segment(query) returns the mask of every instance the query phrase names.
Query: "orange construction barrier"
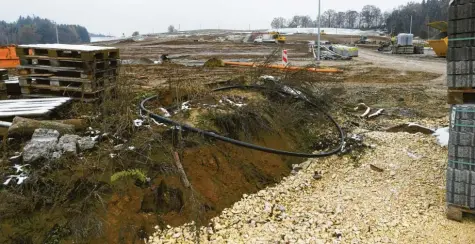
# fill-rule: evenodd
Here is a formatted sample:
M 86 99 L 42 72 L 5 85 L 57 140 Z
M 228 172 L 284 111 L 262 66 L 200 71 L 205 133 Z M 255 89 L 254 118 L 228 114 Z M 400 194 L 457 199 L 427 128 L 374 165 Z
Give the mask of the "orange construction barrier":
M 16 48 L 13 44 L 9 46 L 0 46 L 0 68 L 15 68 L 20 65 L 20 62 L 18 57 L 16 54 Z
M 273 68 L 287 70 L 304 70 L 312 72 L 327 73 L 340 73 L 344 71 L 334 68 L 318 68 L 298 67 L 292 66 L 274 65 L 270 65 L 260 64 L 245 62 L 224 62 L 225 65 L 237 66 L 256 67 L 260 67 Z

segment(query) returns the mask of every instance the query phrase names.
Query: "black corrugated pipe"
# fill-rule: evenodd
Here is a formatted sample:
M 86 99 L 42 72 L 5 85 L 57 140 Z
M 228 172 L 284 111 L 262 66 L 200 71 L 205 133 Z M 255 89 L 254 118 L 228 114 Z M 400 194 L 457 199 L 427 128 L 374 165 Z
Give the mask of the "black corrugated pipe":
M 303 100 L 319 110 L 333 123 L 339 132 L 339 146 L 330 151 L 313 154 L 294 152 L 284 151 L 265 147 L 241 141 L 226 137 L 186 125 L 156 114 L 145 108 L 145 103 L 153 99 L 157 99 L 159 96 L 154 96 L 144 99 L 140 104 L 140 110 L 148 114 L 152 118 L 159 122 L 171 125 L 177 126 L 184 130 L 197 133 L 207 137 L 212 138 L 238 146 L 274 154 L 289 156 L 308 158 L 315 158 L 331 156 L 340 152 L 344 144 L 345 135 L 342 129 L 332 116 L 318 107 L 318 106 L 301 95 L 297 95 L 297 98 Z M 228 87 L 223 87 L 212 90 L 213 92 L 237 89 L 260 89 L 269 90 L 269 87 L 261 86 L 230 86 Z M 296 95 L 285 91 L 276 91 L 289 96 L 294 96 Z

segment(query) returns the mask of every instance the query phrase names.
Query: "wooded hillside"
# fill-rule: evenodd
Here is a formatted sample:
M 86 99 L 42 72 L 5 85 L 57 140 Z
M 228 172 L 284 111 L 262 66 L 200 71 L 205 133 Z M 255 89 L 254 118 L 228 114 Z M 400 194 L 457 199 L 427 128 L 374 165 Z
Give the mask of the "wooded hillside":
M 16 22 L 8 23 L 4 21 L 0 21 L 0 45 L 11 44 L 22 44 L 45 43 L 57 43 L 56 32 L 56 28 L 55 23 L 47 19 L 43 19 L 38 17 L 27 17 L 20 17 Z M 67 44 L 89 43 L 90 41 L 89 33 L 85 27 L 77 25 L 63 25 L 61 24 L 57 26 L 60 43 Z
M 332 10 L 327 10 L 321 14 L 321 27 L 334 28 L 348 28 L 371 29 L 384 29 L 389 33 L 396 34 L 410 31 L 411 15 L 413 19 L 412 33 L 422 38 L 430 37 L 438 33 L 427 28 L 427 23 L 435 21 L 447 21 L 448 17 L 448 5 L 450 0 L 424 0 L 420 3 L 412 2 L 396 8 L 391 11 L 383 12 L 378 7 L 371 5 L 364 6 L 361 11 L 349 10 L 345 12 Z M 298 15 L 288 19 L 281 17 L 274 18 L 271 24 L 271 28 L 296 28 L 298 27 L 307 28 L 317 27 L 317 21 L 308 16 L 302 16 Z

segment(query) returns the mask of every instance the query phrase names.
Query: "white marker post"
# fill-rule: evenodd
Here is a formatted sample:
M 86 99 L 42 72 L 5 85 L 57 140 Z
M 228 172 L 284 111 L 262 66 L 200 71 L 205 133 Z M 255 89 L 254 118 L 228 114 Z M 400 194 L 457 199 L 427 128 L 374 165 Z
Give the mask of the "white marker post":
M 282 64 L 285 68 L 288 64 L 288 59 L 287 50 L 283 50 L 282 53 Z

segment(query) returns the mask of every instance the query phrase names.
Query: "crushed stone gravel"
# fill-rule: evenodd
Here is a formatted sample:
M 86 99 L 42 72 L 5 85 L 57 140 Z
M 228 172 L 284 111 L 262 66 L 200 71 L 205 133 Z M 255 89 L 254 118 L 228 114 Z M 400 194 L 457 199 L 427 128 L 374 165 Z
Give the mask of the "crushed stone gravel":
M 351 156 L 334 156 L 323 159 L 310 160 L 302 164 L 302 170 L 285 178 L 278 184 L 251 195 L 243 195 L 242 199 L 213 219 L 209 225 L 201 228 L 197 231 L 193 223 L 178 227 L 168 227 L 163 230 L 159 229 L 149 238 L 148 243 L 194 243 L 198 240 L 202 243 L 396 243 L 475 243 L 475 217 L 468 217 L 461 223 L 447 220 L 445 213 L 445 174 L 447 158 L 447 148 L 439 146 L 435 137 L 428 135 L 403 133 L 369 132 L 364 134 L 364 141 L 376 147 L 364 151 L 359 157 Z M 374 171 L 374 165 L 383 171 Z

